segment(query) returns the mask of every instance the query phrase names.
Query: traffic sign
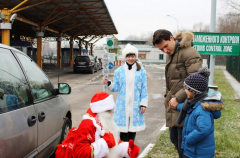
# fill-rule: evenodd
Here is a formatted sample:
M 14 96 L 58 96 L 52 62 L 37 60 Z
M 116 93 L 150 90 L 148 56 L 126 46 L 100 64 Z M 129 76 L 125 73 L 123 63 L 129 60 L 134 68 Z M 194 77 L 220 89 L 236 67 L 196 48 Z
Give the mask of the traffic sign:
M 214 55 L 239 55 L 240 49 L 240 44 L 239 42 L 240 38 L 240 34 L 224 33 L 212 33 L 198 32 L 194 32 L 194 37 L 193 41 L 194 45 L 193 47 L 201 54 Z
M 108 49 L 112 49 L 113 47 L 113 38 L 107 38 L 107 47 Z
M 115 61 L 116 54 L 114 53 L 108 53 L 109 57 L 110 62 L 111 61 Z
M 112 46 L 113 45 L 113 41 L 112 40 L 108 40 L 107 43 L 108 46 Z
M 114 65 L 113 64 L 112 62 L 109 62 L 109 67 L 107 68 L 112 69 Z

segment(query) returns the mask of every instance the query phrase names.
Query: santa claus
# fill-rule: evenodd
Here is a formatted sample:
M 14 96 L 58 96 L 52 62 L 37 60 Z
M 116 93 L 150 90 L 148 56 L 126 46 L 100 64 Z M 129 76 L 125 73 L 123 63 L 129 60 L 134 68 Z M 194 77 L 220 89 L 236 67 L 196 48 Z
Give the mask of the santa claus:
M 138 146 L 134 144 L 133 140 L 129 140 L 129 142 L 123 142 L 119 139 L 117 130 L 117 126 L 115 124 L 113 117 L 113 111 L 115 107 L 115 103 L 112 95 L 104 92 L 98 92 L 93 96 L 91 100 L 90 107 L 87 112 L 83 117 L 82 121 L 78 128 L 72 128 L 69 132 L 68 137 L 64 140 L 62 144 L 57 146 L 58 148 L 56 152 L 56 158 L 65 157 L 67 156 L 62 156 L 61 149 L 66 148 L 70 149 L 64 154 L 69 153 L 67 157 L 80 158 L 119 158 L 123 157 L 130 158 L 136 158 L 141 149 Z M 72 141 L 74 143 L 68 143 Z

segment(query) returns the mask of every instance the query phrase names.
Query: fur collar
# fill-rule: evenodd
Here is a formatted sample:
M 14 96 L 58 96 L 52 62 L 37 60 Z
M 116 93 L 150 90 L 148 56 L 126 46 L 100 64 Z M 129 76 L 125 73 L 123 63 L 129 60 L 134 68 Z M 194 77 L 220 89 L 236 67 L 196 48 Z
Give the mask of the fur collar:
M 224 109 L 224 103 L 221 101 L 217 101 L 215 102 L 202 102 L 201 104 L 204 110 L 211 111 L 218 111 Z
M 191 32 L 180 32 L 175 35 L 175 39 L 179 41 L 179 47 L 184 48 L 191 47 L 193 46 L 193 42 L 194 34 Z

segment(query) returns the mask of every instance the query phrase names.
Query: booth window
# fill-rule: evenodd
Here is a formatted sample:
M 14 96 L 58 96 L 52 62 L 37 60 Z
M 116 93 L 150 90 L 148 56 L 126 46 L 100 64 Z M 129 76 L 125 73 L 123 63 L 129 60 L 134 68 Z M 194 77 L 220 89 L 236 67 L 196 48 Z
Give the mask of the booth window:
M 164 60 L 164 55 L 163 54 L 159 54 L 159 60 Z

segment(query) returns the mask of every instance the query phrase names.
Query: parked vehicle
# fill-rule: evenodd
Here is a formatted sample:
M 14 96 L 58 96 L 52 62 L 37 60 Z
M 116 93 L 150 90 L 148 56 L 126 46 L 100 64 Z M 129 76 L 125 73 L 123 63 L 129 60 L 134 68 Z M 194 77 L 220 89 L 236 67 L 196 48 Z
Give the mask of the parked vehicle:
M 17 158 L 30 157 L 43 158 L 51 156 L 55 149 L 57 144 L 61 143 L 67 135 L 68 132 L 72 125 L 71 116 L 72 116 L 69 102 L 61 94 L 71 94 L 71 87 L 65 83 L 59 83 L 57 90 L 53 85 L 47 76 L 35 62 L 24 53 L 12 47 L 0 44 L 0 145 L 0 158 Z
M 94 60 L 97 64 L 97 70 L 98 72 L 101 68 L 99 67 L 101 67 L 101 63 L 98 61 L 97 57 L 98 56 L 94 57 Z
M 103 65 L 102 59 L 100 58 L 98 58 L 98 60 L 100 64 L 100 69 L 103 69 L 102 65 Z
M 50 59 L 50 56 L 49 55 L 45 55 L 44 58 L 45 59 Z
M 54 54 L 52 57 L 53 60 L 57 60 L 57 54 Z
M 93 74 L 94 72 L 99 70 L 99 67 L 96 61 L 93 57 L 94 56 L 88 55 L 90 56 L 82 56 L 78 55 L 74 60 L 73 69 L 74 72 L 87 71 L 92 73 Z

